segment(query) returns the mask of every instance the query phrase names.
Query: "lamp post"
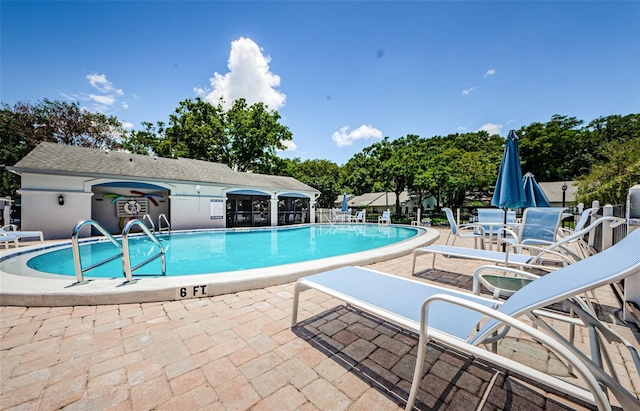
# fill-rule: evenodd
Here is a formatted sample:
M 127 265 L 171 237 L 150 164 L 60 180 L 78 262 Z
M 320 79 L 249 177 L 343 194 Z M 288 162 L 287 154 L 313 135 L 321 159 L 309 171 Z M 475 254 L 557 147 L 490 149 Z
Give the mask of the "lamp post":
M 568 187 L 565 181 L 562 186 L 562 206 L 564 209 L 566 202 L 566 191 Z M 562 223 L 563 228 L 565 227 L 565 223 L 563 218 Z

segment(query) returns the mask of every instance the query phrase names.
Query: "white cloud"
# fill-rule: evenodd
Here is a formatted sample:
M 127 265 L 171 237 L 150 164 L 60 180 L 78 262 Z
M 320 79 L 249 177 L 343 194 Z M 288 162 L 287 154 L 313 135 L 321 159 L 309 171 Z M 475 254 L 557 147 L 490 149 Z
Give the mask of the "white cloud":
M 474 89 L 476 89 L 475 85 L 474 87 L 472 87 L 468 89 L 462 91 L 463 96 L 464 95 L 467 95 L 471 93 Z
M 495 69 L 489 69 L 484 75 L 483 77 L 486 78 L 489 76 L 491 76 L 495 74 L 496 73 Z
M 383 139 L 383 133 L 379 130 L 370 125 L 362 125 L 355 130 L 351 130 L 347 125 L 332 134 L 332 139 L 336 144 L 339 147 L 351 145 L 355 140 Z
M 284 146 L 285 144 L 286 149 L 281 151 L 297 151 L 298 147 L 294 142 L 290 140 L 285 140 L 287 141 L 283 141 Z
M 82 108 L 95 112 L 110 114 L 119 97 L 125 94 L 122 89 L 116 89 L 113 85 L 107 78 L 106 74 L 90 73 L 84 77 L 95 92 L 89 93 L 75 93 L 71 94 L 65 93 L 60 94 L 69 100 L 87 102 L 87 104 Z M 124 109 L 129 109 L 129 103 L 122 101 L 119 105 Z
M 225 101 L 224 108 L 228 109 L 238 98 L 244 98 L 249 106 L 260 101 L 275 111 L 285 105 L 286 95 L 274 89 L 280 85 L 280 77 L 270 71 L 269 65 L 271 57 L 263 55 L 263 50 L 252 39 L 242 37 L 231 42 L 231 49 L 228 60 L 228 66 L 229 72 L 223 75 L 217 72 L 210 78 L 211 90 L 203 88 L 194 88 L 194 92 L 213 104 L 218 104 L 220 97 L 224 97 Z
M 124 121 L 123 120 L 122 125 L 125 129 L 132 129 L 134 128 L 134 124 L 130 122 L 126 122 Z
M 116 99 L 112 96 L 106 95 L 101 95 L 89 94 L 88 97 L 92 100 L 102 105 L 105 105 L 110 106 L 114 104 Z
M 490 123 L 486 123 L 477 130 L 478 131 L 485 131 L 492 135 L 496 134 L 499 135 L 501 131 L 503 126 L 498 124 Z
M 104 74 L 91 73 L 85 77 L 93 88 L 102 93 L 114 93 L 118 95 L 122 95 L 125 93 L 120 89 L 115 89 L 110 81 L 108 81 L 106 75 Z

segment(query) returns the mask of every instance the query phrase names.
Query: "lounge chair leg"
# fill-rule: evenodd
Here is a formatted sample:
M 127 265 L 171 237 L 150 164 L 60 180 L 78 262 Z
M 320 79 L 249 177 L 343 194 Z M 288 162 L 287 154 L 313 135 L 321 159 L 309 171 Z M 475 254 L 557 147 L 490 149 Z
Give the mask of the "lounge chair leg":
M 409 411 L 412 409 L 416 399 L 422 375 L 423 368 L 425 359 L 426 347 L 427 342 L 423 336 L 424 335 L 420 335 L 418 347 L 418 351 L 417 355 L 416 362 L 413 379 L 405 411 Z
M 412 271 L 412 275 L 415 275 L 416 257 L 418 256 L 414 253 L 413 252 L 413 256 Z
M 301 290 L 300 289 L 301 284 L 296 282 L 294 286 L 293 300 L 292 305 L 292 314 L 291 327 L 295 326 L 297 322 L 297 318 L 299 302 L 299 294 Z

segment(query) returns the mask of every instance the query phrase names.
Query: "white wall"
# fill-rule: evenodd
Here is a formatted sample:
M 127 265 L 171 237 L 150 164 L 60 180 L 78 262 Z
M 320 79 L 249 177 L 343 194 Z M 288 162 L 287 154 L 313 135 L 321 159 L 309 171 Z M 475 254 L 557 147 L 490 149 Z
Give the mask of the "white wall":
M 74 226 L 80 221 L 91 218 L 91 193 L 56 191 L 20 190 L 21 198 L 21 229 L 26 231 L 31 230 L 43 231 L 45 239 L 70 239 Z M 64 198 L 64 205 L 58 205 L 58 197 L 61 193 Z
M 170 198 L 171 222 L 172 230 L 178 230 L 202 228 L 222 228 L 226 227 L 226 198 L 222 197 L 204 196 L 202 195 L 198 196 L 172 195 Z M 211 199 L 216 200 L 223 200 L 222 207 L 223 211 L 222 218 L 214 219 L 211 218 Z
M 98 184 L 133 181 L 151 184 L 164 188 L 157 191 L 146 189 L 137 190 L 147 193 L 156 193 L 164 195 L 157 206 L 150 204 L 149 213 L 156 225 L 159 214 L 164 213 L 169 219 L 172 230 L 219 228 L 226 228 L 226 193 L 244 189 L 274 192 L 274 190 L 257 189 L 250 187 L 231 187 L 207 185 L 196 183 L 166 183 L 123 178 L 115 179 L 97 179 L 89 177 L 48 175 L 23 173 L 21 178 L 21 229 L 43 231 L 46 239 L 70 238 L 74 227 L 78 222 L 89 219 L 99 221 L 110 233 L 120 233 L 120 219 L 116 215 L 115 204 L 110 203 L 112 199 L 103 195 L 109 193 L 133 196 L 130 188 L 120 187 L 100 187 Z M 218 205 L 217 209 L 221 218 L 212 218 L 212 199 Z M 58 205 L 58 197 L 61 193 L 64 198 L 64 205 Z M 90 229 L 84 228 L 81 235 L 87 237 L 90 233 Z M 314 193 L 302 193 L 314 198 Z

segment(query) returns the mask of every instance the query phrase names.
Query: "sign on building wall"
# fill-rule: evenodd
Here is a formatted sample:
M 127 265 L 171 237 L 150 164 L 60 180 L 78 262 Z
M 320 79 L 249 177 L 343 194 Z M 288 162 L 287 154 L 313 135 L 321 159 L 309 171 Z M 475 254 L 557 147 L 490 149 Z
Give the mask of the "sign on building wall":
M 210 202 L 210 206 L 211 210 L 210 215 L 210 219 L 223 219 L 224 217 L 224 200 L 220 199 L 211 199 Z
M 148 213 L 148 198 L 129 197 L 127 198 L 122 198 L 117 200 L 116 205 L 116 213 L 117 217 L 134 217 L 139 215 L 143 216 Z

